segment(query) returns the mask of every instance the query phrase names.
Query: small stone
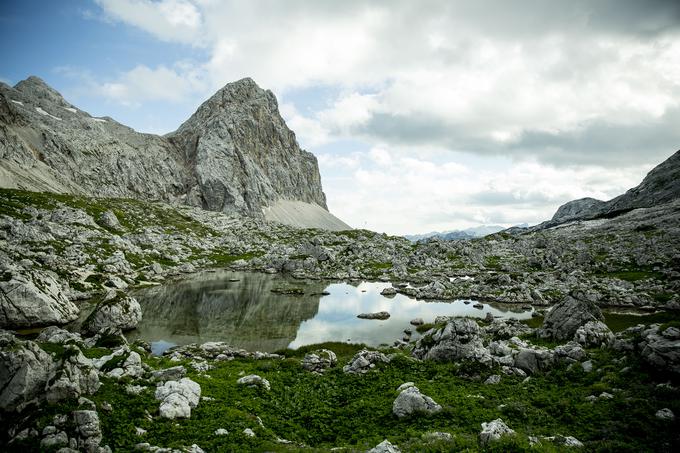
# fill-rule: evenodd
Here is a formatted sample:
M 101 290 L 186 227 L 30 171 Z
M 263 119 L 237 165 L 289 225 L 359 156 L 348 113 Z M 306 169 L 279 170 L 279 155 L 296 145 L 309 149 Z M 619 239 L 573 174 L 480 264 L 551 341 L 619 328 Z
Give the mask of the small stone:
M 218 436 L 228 435 L 229 434 L 228 430 L 227 430 L 223 428 L 219 428 L 214 431 L 214 434 Z
M 419 326 L 424 324 L 424 320 L 421 318 L 415 318 L 410 321 L 410 324 L 415 326 Z
M 373 448 L 367 451 L 366 453 L 401 453 L 401 450 L 387 440 L 385 440 Z
M 515 431 L 511 429 L 504 423 L 502 419 L 498 418 L 490 422 L 481 424 L 482 430 L 479 435 L 480 442 L 482 446 L 486 446 L 488 443 L 499 440 L 503 436 L 507 435 L 511 435 L 515 433 Z
M 253 430 L 249 428 L 245 428 L 242 433 L 248 437 L 255 437 L 255 434 Z
M 665 408 L 661 409 L 655 413 L 656 418 L 662 420 L 674 421 L 675 420 L 675 416 L 672 410 L 668 408 Z
M 385 320 L 389 318 L 390 314 L 389 313 L 385 311 L 380 311 L 382 312 L 368 313 L 362 313 L 358 315 L 357 314 L 357 318 L 366 319 Z
M 268 391 L 271 388 L 270 383 L 268 380 L 254 374 L 251 374 L 238 379 L 237 384 L 241 385 L 245 385 L 252 388 L 261 387 Z
M 397 293 L 396 289 L 393 287 L 387 287 L 383 289 L 380 294 L 386 297 L 392 297 L 396 295 Z
M 499 375 L 495 375 L 495 374 L 490 376 L 485 380 L 484 384 L 487 385 L 494 385 L 499 384 L 501 380 L 501 376 Z

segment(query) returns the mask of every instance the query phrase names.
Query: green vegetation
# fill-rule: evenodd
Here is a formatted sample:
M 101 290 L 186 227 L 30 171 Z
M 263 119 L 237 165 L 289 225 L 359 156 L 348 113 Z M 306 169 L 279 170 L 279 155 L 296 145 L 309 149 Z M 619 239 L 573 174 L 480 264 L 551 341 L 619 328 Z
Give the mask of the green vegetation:
M 500 270 L 501 258 L 500 256 L 492 255 L 491 256 L 487 256 L 485 259 L 485 264 L 484 264 L 486 268 Z
M 631 271 L 621 271 L 602 273 L 598 275 L 600 275 L 632 282 L 649 279 L 663 279 L 663 275 L 659 272 L 644 270 L 633 270 Z
M 538 328 L 542 326 L 544 319 L 544 317 L 540 316 L 542 317 L 534 317 L 527 319 L 521 320 L 521 322 L 532 328 Z
M 365 375 L 344 374 L 341 368 L 363 345 L 328 343 L 283 352 L 283 360 L 238 359 L 211 363 L 216 367 L 205 374 L 196 373 L 185 361 L 190 377 L 201 385 L 202 395 L 210 398 L 199 403 L 188 420 L 147 419 L 147 414 L 157 414 L 159 402 L 154 399 L 155 386 L 139 382 L 147 388 L 139 395 L 130 395 L 123 390 L 123 384 L 105 378 L 101 389 L 90 398 L 100 407 L 106 401 L 114 408 L 111 412 L 99 411 L 105 443 L 117 451 L 131 451 L 138 442 L 174 448 L 196 444 L 207 451 L 329 451 L 332 447 L 346 446 L 351 451 L 366 451 L 386 438 L 407 452 L 480 451 L 477 437 L 481 424 L 500 417 L 519 434 L 491 445 L 483 451 L 562 451 L 545 440 L 541 447 L 529 447 L 527 436 L 571 435 L 585 443 L 588 451 L 672 451 L 676 425 L 656 419 L 653 414 L 663 406 L 680 413 L 680 400 L 674 388 L 654 385 L 660 379 L 636 361 L 616 365 L 607 351 L 590 350 L 594 372 L 586 373 L 579 367 L 560 366 L 544 374 L 536 374 L 529 380 L 503 375 L 499 385 L 481 384 L 491 374 L 502 374 L 499 370 L 468 364 L 420 362 L 401 355 Z M 410 380 L 444 407 L 435 416 L 418 416 L 399 421 L 391 412 L 397 386 Z M 339 365 L 320 376 L 302 370 L 300 360 L 304 354 L 319 348 L 331 349 L 338 354 Z M 52 415 L 76 409 L 76 401 L 67 401 L 58 405 L 34 408 L 40 427 L 50 424 Z M 246 388 L 235 383 L 240 376 L 253 373 L 271 381 L 271 391 Z M 423 435 L 432 431 L 453 433 L 453 440 L 426 441 Z M 152 367 L 177 365 L 164 358 L 143 357 Z M 605 391 L 614 395 L 613 399 L 599 399 L 592 403 L 585 398 Z M 33 452 L 39 439 L 30 439 L 17 448 Z M 242 434 L 245 428 L 253 429 L 257 437 L 250 438 Z M 229 430 L 229 435 L 217 436 L 213 431 L 221 428 Z M 137 426 L 148 432 L 141 438 L 134 433 Z M 87 356 L 103 354 L 102 349 L 88 350 Z M 107 370 L 124 358 L 120 356 L 106 365 Z M 278 437 L 294 442 L 288 445 L 277 442 Z
M 648 314 L 637 314 L 608 312 L 604 312 L 605 322 L 613 332 L 618 332 L 637 325 L 640 324 L 649 324 L 658 323 L 665 324 L 680 321 L 680 313 L 671 311 L 665 311 Z

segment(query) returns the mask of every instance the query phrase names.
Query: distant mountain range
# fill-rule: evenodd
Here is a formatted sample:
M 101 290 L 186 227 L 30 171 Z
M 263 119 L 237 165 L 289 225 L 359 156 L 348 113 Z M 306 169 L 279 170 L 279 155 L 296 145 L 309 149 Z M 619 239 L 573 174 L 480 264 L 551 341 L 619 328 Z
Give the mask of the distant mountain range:
M 444 240 L 466 240 L 481 237 L 501 231 L 506 229 L 506 227 L 498 225 L 482 225 L 461 230 L 452 230 L 441 232 L 432 232 L 423 234 L 409 235 L 405 235 L 404 237 L 411 241 L 415 242 L 419 240 L 432 238 L 435 237 Z M 523 224 L 517 225 L 514 227 L 523 228 L 527 228 L 528 224 Z

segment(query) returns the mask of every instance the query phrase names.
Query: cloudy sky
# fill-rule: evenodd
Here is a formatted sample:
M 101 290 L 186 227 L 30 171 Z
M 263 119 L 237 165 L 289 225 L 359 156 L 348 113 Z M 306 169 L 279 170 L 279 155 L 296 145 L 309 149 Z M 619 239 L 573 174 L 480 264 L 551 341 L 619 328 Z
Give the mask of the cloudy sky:
M 5 0 L 0 3 L 0 81 L 13 84 L 33 73 L 43 78 L 71 102 L 95 115 L 108 115 L 142 132 L 165 133 L 176 129 L 205 99 L 226 83 L 248 76 L 277 95 L 283 115 L 303 146 L 318 157 L 329 209 L 352 226 L 399 234 L 456 229 L 481 224 L 537 223 L 550 217 L 562 202 L 586 196 L 608 199 L 637 184 L 651 168 L 680 148 L 680 2 L 673 0 L 581 0 L 369 1 L 71 0 L 57 1 Z

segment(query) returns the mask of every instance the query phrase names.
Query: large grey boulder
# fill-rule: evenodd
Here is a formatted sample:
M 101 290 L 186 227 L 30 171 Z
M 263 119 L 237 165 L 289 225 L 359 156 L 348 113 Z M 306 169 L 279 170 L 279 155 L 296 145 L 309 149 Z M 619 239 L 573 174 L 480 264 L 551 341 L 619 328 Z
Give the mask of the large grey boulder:
M 554 306 L 546 316 L 542 326 L 537 332 L 540 337 L 545 338 L 551 338 L 557 340 L 569 340 L 573 338 L 579 328 L 592 321 L 603 321 L 604 318 L 600 310 L 594 303 L 584 299 L 580 300 L 568 295 L 563 301 Z
M 642 332 L 640 343 L 638 345 L 638 349 L 643 360 L 658 369 L 680 375 L 680 329 L 672 326 L 662 330 L 660 325 L 656 324 L 646 329 Z
M 0 327 L 23 328 L 54 324 L 63 324 L 76 320 L 79 311 L 75 304 L 68 300 L 53 276 L 46 272 L 35 270 L 20 273 L 14 272 L 5 272 L 4 277 L 0 276 Z
M 92 361 L 95 367 L 103 374 L 108 377 L 115 379 L 120 379 L 128 377 L 133 378 L 138 378 L 142 376 L 144 372 L 140 355 L 136 352 L 130 350 L 127 346 L 123 346 L 108 355 L 99 358 Z
M 42 396 L 47 383 L 54 373 L 55 367 L 51 356 L 44 351 L 35 343 L 31 341 L 20 341 L 8 332 L 0 330 L 0 412 L 7 412 L 20 411 L 28 404 Z
M 514 367 L 518 368 L 530 374 L 549 369 L 554 362 L 554 354 L 552 350 L 533 348 L 520 348 L 518 353 L 514 357 Z
M 427 415 L 436 413 L 442 410 L 442 407 L 438 404 L 430 397 L 422 394 L 418 388 L 414 386 L 409 386 L 402 390 L 393 403 L 392 413 L 399 418 L 405 418 L 417 414 L 423 414 Z
M 109 292 L 103 301 L 99 303 L 84 323 L 83 328 L 86 331 L 94 334 L 110 328 L 119 329 L 123 331 L 135 329 L 142 317 L 141 307 L 136 299 L 121 293 Z
M 184 378 L 178 381 L 168 381 L 158 387 L 155 393 L 155 398 L 161 402 L 159 412 L 162 417 L 170 419 L 183 418 L 189 418 L 191 414 L 191 410 L 197 406 L 200 400 L 201 393 L 201 389 L 199 384 L 188 378 Z
M 590 217 L 597 213 L 599 208 L 600 208 L 604 205 L 603 201 L 591 198 L 583 198 L 581 199 L 573 200 L 559 207 L 555 214 L 554 214 L 550 222 L 555 222 L 560 223 Z
M 70 332 L 56 326 L 48 326 L 41 331 L 35 341 L 41 343 L 49 343 L 64 344 L 68 343 L 81 344 L 83 341 L 80 333 Z
M 476 321 L 468 318 L 453 318 L 444 326 L 418 340 L 412 352 L 413 357 L 425 360 L 446 361 L 455 361 L 465 359 L 475 360 L 484 363 L 491 363 L 490 353 L 484 346 L 482 338 L 482 331 Z
M 119 220 L 114 212 L 110 210 L 107 210 L 100 215 L 99 220 L 101 225 L 108 229 L 115 231 L 121 231 L 124 229 L 120 223 Z
M 615 336 L 606 324 L 600 321 L 590 321 L 578 328 L 574 336 L 574 340 L 586 348 L 601 347 L 603 348 L 611 346 L 615 340 Z

